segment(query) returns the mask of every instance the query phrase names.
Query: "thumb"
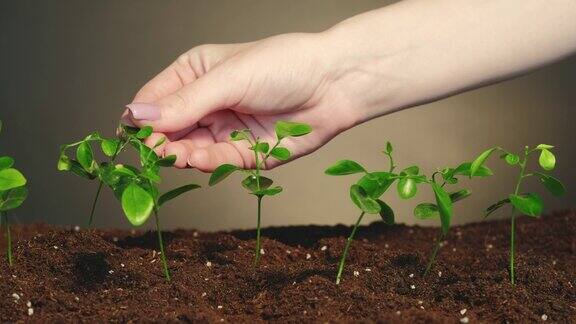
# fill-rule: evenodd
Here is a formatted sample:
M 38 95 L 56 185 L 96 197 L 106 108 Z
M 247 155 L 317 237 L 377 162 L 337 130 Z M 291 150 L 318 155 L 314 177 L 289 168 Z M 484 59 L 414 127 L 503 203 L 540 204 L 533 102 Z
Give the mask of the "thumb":
M 156 132 L 176 132 L 189 127 L 197 122 L 202 118 L 210 113 L 237 105 L 241 98 L 241 88 L 238 83 L 226 76 L 222 69 L 214 69 L 200 78 L 188 84 L 176 91 L 152 103 L 148 103 L 134 102 L 128 105 L 129 117 L 133 124 L 140 127 L 145 126 L 152 126 Z M 229 73 L 226 75 L 234 75 Z

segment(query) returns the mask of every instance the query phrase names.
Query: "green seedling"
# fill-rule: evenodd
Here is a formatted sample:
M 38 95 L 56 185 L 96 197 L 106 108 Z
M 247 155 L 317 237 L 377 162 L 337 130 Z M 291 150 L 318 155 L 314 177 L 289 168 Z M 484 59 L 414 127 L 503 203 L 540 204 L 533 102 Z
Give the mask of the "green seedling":
M 62 171 L 70 171 L 77 175 L 90 180 L 98 179 L 100 183 L 110 188 L 120 202 L 124 213 L 131 225 L 137 227 L 143 225 L 154 213 L 161 259 L 165 277 L 169 282 L 171 278 L 167 263 L 159 217 L 159 209 L 166 203 L 184 193 L 201 187 L 195 184 L 190 184 L 176 188 L 161 195 L 158 187 L 161 181 L 160 172 L 161 167 L 172 167 L 176 159 L 175 155 L 159 158 L 153 150 L 163 144 L 165 138 L 160 139 L 151 149 L 141 141 L 152 135 L 152 127 L 146 127 L 139 129 L 122 125 L 117 139 L 105 139 L 97 133 L 91 134 L 83 140 L 75 143 L 63 146 L 58 163 L 58 169 Z M 114 160 L 129 145 L 134 148 L 139 155 L 140 161 L 140 168 L 123 164 L 115 164 Z M 97 163 L 92 146 L 93 143 L 99 143 L 104 155 L 112 159 L 109 161 Z M 76 159 L 70 158 L 67 154 L 67 149 L 76 148 Z
M 250 146 L 250 150 L 254 152 L 255 165 L 253 169 L 244 169 L 234 165 L 228 164 L 220 165 L 212 174 L 209 181 L 210 187 L 220 182 L 233 173 L 239 171 L 247 175 L 240 184 L 257 198 L 257 225 L 255 255 L 255 265 L 258 265 L 261 257 L 261 219 L 262 199 L 266 196 L 274 196 L 283 191 L 282 187 L 278 186 L 272 186 L 273 180 L 261 175 L 261 171 L 265 168 L 266 163 L 270 157 L 282 161 L 290 159 L 291 153 L 286 147 L 280 146 L 282 140 L 291 137 L 299 137 L 309 134 L 312 130 L 311 126 L 301 123 L 282 121 L 278 121 L 275 125 L 276 141 L 272 146 L 268 143 L 253 135 L 249 129 L 239 130 L 233 131 L 230 135 L 230 141 L 246 141 Z
M 402 170 L 398 173 L 394 173 L 396 167 L 392 154 L 394 149 L 391 143 L 387 142 L 384 152 L 389 161 L 389 167 L 387 171 L 370 172 L 359 163 L 351 160 L 340 160 L 324 171 L 327 175 L 338 176 L 354 174 L 364 174 L 361 178 L 350 187 L 350 197 L 352 201 L 360 210 L 360 214 L 348 238 L 339 263 L 336 280 L 336 284 L 340 284 L 345 264 L 346 258 L 351 244 L 354 239 L 358 228 L 365 214 L 379 214 L 385 223 L 390 225 L 394 223 L 394 214 L 392 208 L 381 199 L 384 193 L 396 182 L 398 195 L 403 199 L 409 199 L 414 197 L 418 190 L 418 184 L 430 184 L 436 198 L 436 203 L 423 203 L 416 206 L 413 214 L 419 219 L 425 219 L 440 218 L 441 223 L 440 232 L 426 268 L 425 275 L 429 272 L 435 261 L 438 250 L 442 241 L 448 233 L 451 224 L 453 203 L 467 197 L 471 194 L 470 190 L 464 189 L 449 193 L 445 189 L 446 185 L 458 183 L 457 176 L 469 175 L 471 163 L 463 163 L 455 168 L 447 168 L 434 172 L 431 177 L 420 174 L 420 168 L 416 166 L 411 166 Z M 486 176 L 491 175 L 491 171 L 484 166 L 477 176 Z M 435 179 L 441 175 L 441 179 Z
M 515 166 L 519 168 L 519 174 L 513 192 L 507 198 L 503 199 L 488 207 L 485 213 L 485 218 L 497 210 L 511 203 L 510 220 L 511 224 L 510 228 L 509 271 L 510 281 L 513 286 L 515 283 L 515 232 L 516 210 L 527 216 L 534 217 L 539 217 L 544 209 L 543 200 L 535 193 L 522 193 L 521 188 L 524 179 L 531 177 L 536 177 L 553 196 L 561 196 L 565 194 L 566 190 L 563 184 L 556 178 L 546 173 L 536 171 L 530 172 L 526 171 L 528 159 L 532 153 L 540 152 L 538 161 L 541 168 L 545 171 L 550 171 L 554 169 L 556 164 L 556 158 L 551 151 L 553 146 L 546 144 L 540 144 L 533 148 L 525 146 L 523 154 L 517 154 L 507 151 L 500 147 L 494 147 L 487 150 L 480 154 L 472 164 L 470 176 L 476 175 L 490 155 L 495 152 L 501 152 L 500 158 L 504 160 L 509 166 Z
M 27 181 L 23 174 L 13 167 L 15 162 L 14 159 L 8 156 L 0 156 L 0 225 L 4 222 L 7 244 L 7 261 L 9 266 L 13 265 L 12 245 L 9 220 L 8 215 L 8 211 L 19 207 L 24 202 L 28 195 L 28 191 L 26 186 Z M 0 121 L 0 132 L 2 129 L 2 121 Z

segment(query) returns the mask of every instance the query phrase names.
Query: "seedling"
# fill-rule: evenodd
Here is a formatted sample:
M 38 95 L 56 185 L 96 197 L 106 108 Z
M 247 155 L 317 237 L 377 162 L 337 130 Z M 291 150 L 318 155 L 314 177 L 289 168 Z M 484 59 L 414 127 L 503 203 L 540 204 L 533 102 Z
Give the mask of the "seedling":
M 348 238 L 339 263 L 336 280 L 336 284 L 340 283 L 350 245 L 365 214 L 379 214 L 385 223 L 390 225 L 394 223 L 394 214 L 392 208 L 381 199 L 382 195 L 388 190 L 393 183 L 397 180 L 397 193 L 403 199 L 410 199 L 416 195 L 420 183 L 430 184 L 436 198 L 436 203 L 424 203 L 417 205 L 413 212 L 416 218 L 423 219 L 440 218 L 441 224 L 440 232 L 426 269 L 425 274 L 429 272 L 435 261 L 441 242 L 447 234 L 451 223 L 453 202 L 466 198 L 472 193 L 466 189 L 449 193 L 443 188 L 448 184 L 455 184 L 459 181 L 455 176 L 464 175 L 469 175 L 471 163 L 464 163 L 455 168 L 447 168 L 435 172 L 429 178 L 421 174 L 419 166 L 411 166 L 398 173 L 394 173 L 396 166 L 392 155 L 394 146 L 388 141 L 383 152 L 389 160 L 389 171 L 382 171 L 370 172 L 357 162 L 350 160 L 342 160 L 337 162 L 324 172 L 328 175 L 337 176 L 355 174 L 364 174 L 357 182 L 350 187 L 350 197 L 352 201 L 360 210 L 360 214 Z M 477 175 L 482 176 L 492 175 L 490 170 L 484 167 Z M 442 175 L 442 180 L 435 179 L 437 175 Z
M 201 187 L 195 184 L 189 184 L 172 190 L 160 195 L 158 186 L 161 181 L 160 168 L 173 166 L 176 156 L 170 156 L 159 158 L 153 150 L 164 143 L 165 138 L 160 139 L 152 149 L 144 145 L 142 140 L 148 138 L 152 133 L 152 127 L 146 127 L 139 129 L 127 126 L 121 126 L 119 139 L 105 139 L 97 133 L 91 134 L 82 141 L 63 146 L 58 163 L 58 169 L 62 171 L 70 171 L 75 174 L 90 180 L 97 179 L 111 189 L 120 202 L 124 213 L 129 222 L 135 227 L 143 225 L 154 213 L 161 259 L 166 280 L 170 281 L 170 274 L 167 263 L 159 217 L 159 209 L 167 202 L 186 192 Z M 128 144 L 138 152 L 140 160 L 140 168 L 128 165 L 114 163 L 115 158 L 126 148 Z M 98 163 L 95 159 L 95 155 L 91 143 L 98 142 L 104 154 L 110 157 L 112 161 Z M 76 147 L 76 159 L 72 159 L 67 154 L 67 149 Z
M 536 171 L 532 172 L 526 172 L 528 158 L 535 152 L 540 152 L 538 163 L 544 171 L 550 171 L 554 169 L 556 164 L 556 159 L 551 150 L 554 146 L 546 144 L 540 144 L 533 148 L 525 146 L 524 151 L 521 155 L 509 152 L 500 147 L 494 147 L 487 150 L 480 154 L 472 164 L 470 176 L 476 175 L 485 162 L 492 153 L 497 152 L 501 153 L 500 158 L 504 160 L 509 166 L 515 166 L 519 168 L 519 173 L 514 190 L 509 196 L 488 207 L 485 213 L 485 218 L 494 212 L 504 206 L 511 204 L 510 219 L 511 224 L 510 228 L 509 271 L 510 281 L 513 286 L 515 283 L 515 231 L 516 209 L 523 214 L 532 217 L 539 217 L 543 210 L 544 205 L 540 196 L 535 193 L 521 193 L 521 184 L 525 178 L 536 177 L 544 186 L 547 190 L 555 196 L 562 196 L 566 191 L 564 185 L 556 178 L 548 174 Z
M 250 150 L 254 151 L 255 165 L 253 169 L 246 169 L 230 164 L 224 164 L 219 166 L 212 174 L 209 181 L 210 187 L 220 182 L 233 173 L 237 171 L 243 172 L 246 176 L 241 183 L 244 188 L 257 198 L 257 226 L 255 256 L 255 265 L 258 265 L 261 255 L 261 219 L 262 199 L 266 196 L 274 196 L 283 191 L 282 187 L 278 186 L 271 187 L 274 181 L 261 175 L 261 171 L 265 168 L 266 162 L 269 158 L 273 158 L 282 161 L 288 160 L 291 156 L 291 152 L 285 147 L 280 146 L 282 140 L 291 137 L 299 137 L 309 134 L 313 129 L 307 124 L 285 121 L 278 121 L 275 125 L 276 141 L 272 146 L 268 143 L 253 135 L 249 129 L 237 130 L 233 131 L 230 135 L 230 141 L 246 141 L 250 146 Z
M 8 211 L 19 207 L 25 200 L 27 198 L 28 192 L 26 185 L 27 181 L 23 174 L 13 167 L 15 162 L 14 159 L 8 156 L 0 156 L 0 224 L 4 223 L 6 233 L 7 247 L 7 261 L 10 268 L 13 264 L 12 245 L 9 220 L 8 215 Z M 0 132 L 2 129 L 2 121 L 0 121 Z

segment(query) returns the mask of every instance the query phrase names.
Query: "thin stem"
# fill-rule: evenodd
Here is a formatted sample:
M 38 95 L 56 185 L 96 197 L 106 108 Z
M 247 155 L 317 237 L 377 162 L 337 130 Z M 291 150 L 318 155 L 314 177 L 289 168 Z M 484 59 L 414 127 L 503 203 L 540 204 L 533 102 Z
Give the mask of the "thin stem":
M 7 248 L 7 258 L 8 264 L 11 268 L 13 264 L 12 245 L 10 227 L 10 226 L 7 213 L 4 212 L 0 215 L 3 217 L 6 230 Z
M 441 231 L 440 231 L 438 236 L 434 247 L 430 255 L 429 261 L 425 270 L 424 275 L 425 276 L 428 274 L 432 267 L 435 263 L 436 257 L 441 245 L 441 243 L 444 239 L 444 236 Z
M 262 199 L 263 197 L 259 195 L 258 197 L 257 195 L 258 201 L 257 206 L 257 228 L 256 239 L 255 258 L 255 265 L 256 267 L 259 263 L 261 255 L 261 209 Z
M 345 263 L 347 256 L 351 243 L 354 239 L 354 237 L 365 213 L 363 212 L 362 212 L 357 220 L 351 233 L 348 238 L 342 255 L 339 264 L 338 271 L 336 279 L 336 284 L 338 285 L 340 283 L 345 264 Z
M 395 164 L 394 166 L 394 161 L 392 155 L 393 154 L 390 154 L 386 153 L 387 157 L 388 156 L 390 163 L 390 167 L 389 171 L 391 174 L 394 170 L 396 166 Z
M 97 205 L 103 185 L 103 180 L 102 182 L 100 179 L 98 188 L 92 204 L 89 220 L 88 225 L 88 227 L 91 227 L 93 223 L 93 220 L 95 213 Z M 113 155 L 110 160 L 111 163 L 114 162 L 121 151 L 124 147 L 126 143 L 125 141 L 120 141 L 116 148 L 116 149 Z
M 167 281 L 170 282 L 171 278 L 167 263 L 166 255 L 163 242 L 162 233 L 160 225 L 158 212 L 155 209 L 154 213 L 156 222 L 156 228 L 158 239 L 159 246 L 161 254 L 161 262 L 162 260 L 164 274 Z
M 512 204 L 511 212 L 510 241 L 509 261 L 510 281 L 512 286 L 514 286 L 516 281 L 515 280 L 515 213 L 515 209 Z M 523 180 L 527 162 L 527 159 L 529 152 L 525 151 L 523 160 L 520 164 L 520 173 L 514 191 L 514 195 L 518 195 L 522 181 Z
M 103 182 L 101 181 L 99 181 L 99 183 L 97 191 L 92 204 L 89 220 L 88 225 L 88 227 L 91 227 L 93 223 L 93 219 L 95 212 L 98 200 L 103 186 Z

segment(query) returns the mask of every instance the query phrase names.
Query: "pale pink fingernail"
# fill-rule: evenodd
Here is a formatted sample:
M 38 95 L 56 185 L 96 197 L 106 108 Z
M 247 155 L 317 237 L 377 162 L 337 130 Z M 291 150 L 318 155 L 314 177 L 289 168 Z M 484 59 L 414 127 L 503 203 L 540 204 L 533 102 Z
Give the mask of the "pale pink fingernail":
M 147 103 L 131 103 L 126 106 L 131 112 L 133 118 L 137 120 L 141 120 L 154 121 L 160 119 L 161 115 L 160 114 L 160 108 L 155 105 Z
M 203 149 L 197 149 L 193 151 L 192 151 L 188 159 L 188 163 L 191 167 L 195 167 L 201 165 L 206 164 L 209 157 L 208 154 L 207 150 Z

